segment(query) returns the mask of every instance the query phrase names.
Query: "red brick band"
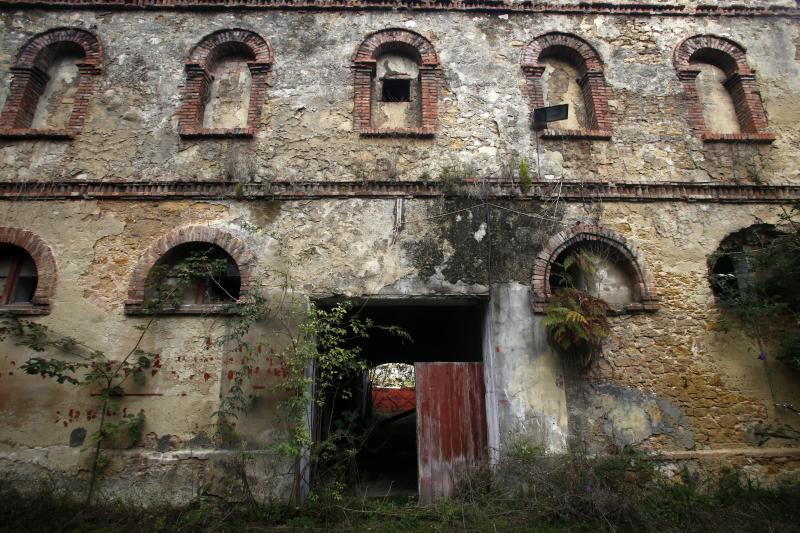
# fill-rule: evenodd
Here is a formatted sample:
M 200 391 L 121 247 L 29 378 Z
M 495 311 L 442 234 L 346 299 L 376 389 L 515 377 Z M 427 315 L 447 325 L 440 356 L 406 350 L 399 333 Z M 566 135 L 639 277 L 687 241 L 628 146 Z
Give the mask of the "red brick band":
M 147 249 L 141 257 L 133 272 L 128 294 L 128 299 L 125 303 L 126 308 L 139 309 L 144 302 L 146 281 L 151 269 L 165 253 L 177 246 L 186 243 L 209 243 L 220 247 L 232 257 L 239 270 L 241 282 L 240 295 L 245 296 L 252 287 L 255 257 L 248 249 L 244 242 L 223 230 L 206 226 L 186 226 L 174 230 L 160 238 Z
M 677 74 L 683 85 L 689 121 L 694 131 L 706 142 L 751 142 L 768 143 L 776 139 L 775 135 L 767 130 L 767 120 L 760 94 L 755 79 L 755 73 L 749 66 L 746 59 L 746 49 L 728 38 L 712 35 L 696 35 L 681 42 L 675 50 L 673 60 Z M 724 85 L 731 95 L 737 117 L 742 133 L 728 134 L 720 134 L 708 131 L 704 120 L 702 105 L 696 83 L 696 79 L 700 71 L 695 62 L 712 64 L 723 70 L 727 76 Z
M 182 137 L 232 137 L 252 137 L 258 129 L 261 117 L 261 112 L 267 96 L 267 74 L 271 68 L 273 61 L 272 49 L 268 41 L 256 32 L 243 29 L 227 29 L 214 32 L 204 38 L 190 50 L 185 63 L 186 81 L 182 91 L 181 105 L 178 114 L 178 122 L 179 132 Z M 218 60 L 233 55 L 247 58 L 247 64 L 252 77 L 246 128 L 203 128 L 203 118 L 207 97 L 207 92 L 213 79 L 212 73 Z
M 362 136 L 392 136 L 429 137 L 435 134 L 438 118 L 438 88 L 440 81 L 440 63 L 438 55 L 433 46 L 425 37 L 413 31 L 397 28 L 390 28 L 371 33 L 356 49 L 351 58 L 354 75 L 354 127 Z M 397 51 L 412 57 L 418 63 L 420 80 L 421 104 L 421 128 L 373 128 L 371 124 L 371 101 L 372 81 L 375 75 L 376 60 L 382 53 Z
M 553 296 L 550 280 L 553 265 L 566 250 L 582 243 L 597 243 L 614 251 L 621 261 L 621 265 L 631 277 L 634 284 L 634 302 L 625 306 L 624 312 L 654 311 L 659 308 L 659 301 L 653 279 L 645 267 L 639 253 L 627 243 L 626 239 L 607 228 L 591 225 L 577 224 L 571 228 L 554 235 L 539 253 L 534 262 L 532 285 L 532 302 L 535 313 L 543 312 Z
M 603 63 L 597 51 L 586 41 L 574 35 L 560 32 L 551 32 L 532 39 L 522 50 L 520 61 L 526 81 L 523 91 L 528 100 L 530 110 L 545 106 L 544 95 L 541 79 L 546 66 L 540 61 L 547 58 L 555 58 L 568 62 L 578 70 L 580 77 L 578 81 L 584 101 L 587 115 L 587 127 L 576 130 L 560 130 L 548 129 L 544 138 L 609 139 L 611 136 L 611 113 L 607 102 L 612 96 L 611 90 L 605 82 L 603 74 Z
M 56 28 L 36 35 L 20 48 L 15 65 L 11 68 L 12 78 L 7 99 L 0 118 L 0 135 L 4 138 L 71 138 L 79 133 L 84 122 L 89 102 L 95 87 L 95 77 L 102 73 L 103 53 L 101 42 L 93 33 L 77 28 Z M 49 79 L 48 70 L 64 52 L 77 52 L 84 57 L 78 65 L 79 79 L 72 109 L 66 129 L 31 129 L 39 99 L 45 90 Z
M 57 280 L 57 269 L 55 257 L 51 248 L 41 237 L 29 231 L 10 227 L 0 227 L 0 243 L 15 245 L 25 250 L 34 261 L 37 273 L 37 285 L 31 301 L 34 307 L 44 312 L 48 311 L 52 300 Z

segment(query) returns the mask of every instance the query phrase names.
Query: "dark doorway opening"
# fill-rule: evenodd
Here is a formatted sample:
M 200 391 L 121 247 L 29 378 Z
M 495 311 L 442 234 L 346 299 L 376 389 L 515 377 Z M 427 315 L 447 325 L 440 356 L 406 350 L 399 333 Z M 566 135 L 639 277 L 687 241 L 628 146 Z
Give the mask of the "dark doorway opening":
M 350 483 L 355 493 L 363 497 L 417 497 L 419 477 L 417 401 L 414 363 L 451 362 L 482 362 L 482 355 L 485 302 L 476 298 L 455 301 L 371 301 L 355 307 L 353 312 L 379 326 L 398 326 L 408 333 L 412 341 L 404 341 L 388 331 L 378 328 L 371 331 L 368 338 L 359 340 L 357 344 L 368 363 L 369 370 L 362 378 L 359 390 L 349 402 L 337 400 L 338 410 L 357 409 L 362 417 L 360 426 L 366 429 L 363 442 L 350 468 Z

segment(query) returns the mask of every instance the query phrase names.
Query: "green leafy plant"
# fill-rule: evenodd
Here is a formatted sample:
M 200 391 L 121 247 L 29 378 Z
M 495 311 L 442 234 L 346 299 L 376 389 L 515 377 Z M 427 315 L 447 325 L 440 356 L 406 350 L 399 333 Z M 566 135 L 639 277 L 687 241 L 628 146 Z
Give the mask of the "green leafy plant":
M 574 357 L 582 368 L 588 368 L 594 359 L 602 351 L 602 343 L 609 333 L 608 311 L 609 307 L 605 301 L 592 295 L 586 290 L 576 288 L 576 280 L 579 274 L 587 285 L 593 285 L 593 279 L 596 274 L 596 266 L 593 260 L 585 251 L 580 250 L 567 256 L 562 263 L 557 263 L 553 274 L 557 284 L 550 302 L 545 309 L 544 323 L 556 345 L 566 353 Z
M 527 194 L 531 188 L 532 182 L 532 178 L 530 174 L 530 170 L 528 162 L 525 158 L 520 158 L 518 165 L 518 170 L 520 189 L 523 194 Z

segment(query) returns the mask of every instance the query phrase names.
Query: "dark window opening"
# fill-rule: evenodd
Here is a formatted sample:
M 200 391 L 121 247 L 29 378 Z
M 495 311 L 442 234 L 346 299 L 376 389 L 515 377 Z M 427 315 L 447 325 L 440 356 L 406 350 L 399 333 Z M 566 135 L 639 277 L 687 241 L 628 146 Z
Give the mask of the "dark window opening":
M 31 302 L 37 285 L 38 278 L 35 264 L 31 256 L 22 248 L 11 245 L 0 245 L 0 305 L 6 305 Z
M 382 101 L 387 102 L 410 102 L 410 79 L 384 79 L 382 85 Z
M 146 300 L 151 302 L 156 301 L 166 306 L 177 304 L 207 304 L 231 302 L 236 301 L 240 294 L 241 282 L 239 270 L 233 258 L 218 246 L 206 243 L 185 243 L 170 250 L 162 256 L 151 271 L 146 288 Z

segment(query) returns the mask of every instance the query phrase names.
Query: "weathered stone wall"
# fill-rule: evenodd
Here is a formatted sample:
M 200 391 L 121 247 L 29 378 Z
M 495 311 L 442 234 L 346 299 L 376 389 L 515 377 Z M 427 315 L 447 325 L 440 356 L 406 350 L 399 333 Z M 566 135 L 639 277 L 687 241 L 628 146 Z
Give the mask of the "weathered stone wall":
M 774 17 L 662 17 L 551 15 L 545 17 L 516 14 L 348 12 L 313 13 L 241 12 L 232 13 L 124 12 L 6 11 L 0 65 L 0 102 L 6 98 L 15 53 L 30 36 L 53 27 L 76 26 L 95 31 L 104 45 L 105 67 L 97 82 L 82 133 L 75 142 L 33 141 L 3 143 L 0 171 L 3 179 L 228 179 L 265 181 L 277 179 L 437 179 L 445 167 L 463 167 L 470 175 L 503 177 L 516 167 L 519 156 L 526 159 L 535 173 L 537 160 L 519 58 L 522 46 L 532 38 L 549 31 L 571 32 L 595 46 L 604 64 L 605 79 L 612 91 L 613 135 L 611 141 L 541 140 L 541 176 L 580 180 L 797 182 L 797 110 L 794 102 L 800 80 L 795 59 L 799 29 L 792 19 Z M 428 37 L 440 55 L 442 67 L 438 132 L 434 139 L 365 139 L 353 132 L 353 79 L 349 56 L 369 32 L 388 27 L 410 28 Z M 185 79 L 184 60 L 189 49 L 211 31 L 237 27 L 258 31 L 271 42 L 275 57 L 259 131 L 254 140 L 204 139 L 181 140 L 176 131 L 179 88 Z M 674 49 L 686 37 L 707 33 L 727 36 L 746 47 L 776 140 L 772 145 L 704 144 L 689 128 L 682 86 L 671 63 Z
M 463 179 L 519 177 L 519 158 L 527 160 L 534 177 L 572 180 L 799 184 L 797 95 L 800 90 L 800 29 L 793 18 L 490 14 L 477 12 L 77 11 L 0 11 L 0 103 L 6 99 L 16 50 L 34 34 L 60 26 L 87 28 L 102 39 L 105 61 L 80 135 L 74 140 L 0 140 L 0 181 L 76 181 L 220 180 L 251 182 L 269 192 L 270 180 L 439 180 L 449 198 L 319 198 L 279 201 L 242 197 L 211 200 L 2 200 L 0 226 L 31 230 L 53 248 L 59 274 L 49 314 L 35 320 L 118 358 L 132 348 L 146 318 L 123 314 L 136 263 L 153 243 L 175 228 L 192 225 L 224 230 L 243 242 L 254 257 L 253 275 L 271 296 L 290 288 L 300 299 L 345 296 L 380 298 L 478 295 L 489 298 L 483 349 L 487 383 L 489 438 L 493 454 L 520 437 L 559 452 L 573 445 L 594 453 L 631 444 L 648 450 L 700 454 L 675 457 L 675 461 L 701 461 L 707 449 L 740 456 L 754 450 L 761 430 L 793 422 L 797 415 L 774 404 L 800 404 L 797 377 L 768 356 L 766 364 L 757 358 L 759 349 L 741 330 L 726 329 L 707 279 L 707 258 L 727 235 L 759 221 L 776 223 L 780 206 L 753 202 L 741 204 L 700 201 L 609 201 L 588 191 L 584 199 L 560 200 L 558 182 L 553 180 L 548 201 L 494 198 L 486 184 L 463 189 Z M 143 348 L 160 353 L 161 364 L 125 406 L 129 412 L 146 412 L 145 436 L 139 448 L 117 454 L 105 488 L 151 502 L 167 487 L 183 502 L 206 486 L 224 497 L 235 456 L 210 448 L 211 417 L 240 362 L 229 350 L 208 341 L 226 332 L 231 319 L 220 316 L 159 316 L 145 337 Z M 576 371 L 550 344 L 541 317 L 530 305 L 533 263 L 549 239 L 579 222 L 612 229 L 638 249 L 662 301 L 658 311 L 616 316 L 602 356 L 587 374 Z M 70 480 L 84 468 L 86 438 L 97 428 L 97 397 L 18 370 L 31 353 L 7 339 L 0 347 L 0 470 L 8 478 L 55 474 Z M 440 56 L 442 71 L 437 132 L 433 138 L 366 138 L 354 132 L 351 53 L 369 32 L 388 27 L 412 28 L 430 40 Z M 222 28 L 248 28 L 266 36 L 274 51 L 266 103 L 254 139 L 181 139 L 176 118 L 187 50 L 208 34 Z M 572 32 L 595 46 L 603 62 L 613 116 L 612 140 L 538 139 L 532 133 L 519 56 L 525 42 L 548 31 Z M 691 129 L 681 84 L 672 65 L 673 50 L 685 37 L 708 33 L 728 36 L 746 47 L 776 140 L 771 145 L 703 143 Z M 265 322 L 253 335 L 265 341 L 251 384 L 259 401 L 237 426 L 247 444 L 259 448 L 272 441 L 278 428 L 281 326 Z M 293 466 L 267 453 L 244 466 L 264 491 L 287 495 Z M 248 102 L 222 99 L 209 109 L 214 128 L 240 125 Z M 222 78 L 212 90 L 248 86 L 246 71 L 221 66 Z M 548 91 L 575 99 L 563 76 L 549 76 Z M 769 474 L 784 456 L 777 452 L 757 467 Z M 771 439 L 768 446 L 796 443 Z

